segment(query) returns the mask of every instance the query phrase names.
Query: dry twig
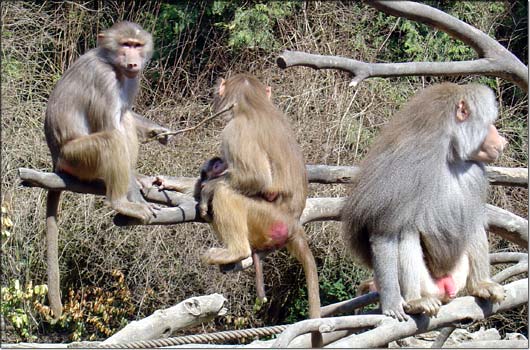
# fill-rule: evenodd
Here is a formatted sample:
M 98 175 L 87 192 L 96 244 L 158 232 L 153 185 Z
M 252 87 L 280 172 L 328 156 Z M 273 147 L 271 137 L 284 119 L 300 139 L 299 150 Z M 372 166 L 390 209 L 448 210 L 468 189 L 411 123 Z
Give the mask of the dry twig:
M 164 137 L 177 135 L 183 133 L 187 132 L 192 131 L 198 128 L 209 121 L 231 110 L 236 104 L 234 103 L 232 104 L 226 108 L 203 120 L 194 126 L 174 131 L 165 132 L 154 135 L 148 138 L 146 142 L 152 141 L 153 140 L 157 140 Z

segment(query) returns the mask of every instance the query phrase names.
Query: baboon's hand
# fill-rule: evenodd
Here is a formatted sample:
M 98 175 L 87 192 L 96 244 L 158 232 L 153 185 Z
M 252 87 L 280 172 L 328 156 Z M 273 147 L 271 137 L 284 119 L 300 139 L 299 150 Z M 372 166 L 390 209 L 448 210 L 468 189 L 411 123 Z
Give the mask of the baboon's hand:
M 162 127 L 158 127 L 160 128 L 153 128 L 149 133 L 149 137 L 152 138 L 156 138 L 158 142 L 159 142 L 164 145 L 166 145 L 173 136 L 173 135 L 168 134 L 172 132 L 172 130 Z

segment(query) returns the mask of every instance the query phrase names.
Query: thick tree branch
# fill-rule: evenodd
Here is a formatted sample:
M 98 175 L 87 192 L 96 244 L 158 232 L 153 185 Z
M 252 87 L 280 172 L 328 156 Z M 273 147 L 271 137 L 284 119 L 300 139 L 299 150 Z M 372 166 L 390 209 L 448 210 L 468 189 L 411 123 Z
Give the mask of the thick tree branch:
M 152 225 L 168 225 L 194 221 L 199 222 L 203 221 L 197 213 L 196 203 L 191 196 L 171 191 L 161 191 L 148 187 L 143 189 L 144 195 L 147 200 L 172 206 L 172 208 L 164 208 L 157 212 L 157 216 L 148 224 Z M 20 168 L 19 175 L 24 185 L 32 187 L 41 187 L 51 190 L 69 190 L 75 192 L 97 194 L 103 195 L 105 191 L 101 183 L 83 183 L 68 175 L 51 173 L 45 173 L 30 169 Z M 503 209 L 487 204 L 486 209 L 488 214 L 489 230 L 498 234 L 504 238 L 526 248 L 528 244 L 528 221 Z M 309 198 L 306 203 L 306 207 L 301 218 L 301 223 L 304 224 L 315 221 L 339 220 L 344 198 Z M 120 226 L 141 224 L 136 220 L 119 214 L 114 219 L 115 224 Z M 322 174 L 322 165 L 315 168 L 309 167 L 310 172 Z M 189 187 L 194 181 L 184 177 Z M 345 176 L 341 175 L 337 177 L 344 180 Z M 326 178 L 319 174 L 318 178 Z M 319 170 L 313 172 L 313 168 Z M 351 168 L 346 170 L 351 172 Z
M 382 315 L 360 315 L 356 316 L 347 316 L 328 318 L 312 319 L 298 322 L 292 325 L 279 335 L 276 341 L 272 346 L 273 349 L 287 348 L 294 338 L 312 331 L 319 331 L 322 333 L 329 333 L 334 331 L 345 330 L 373 328 L 384 322 L 389 317 Z
M 320 183 L 324 184 L 341 183 L 350 183 L 354 177 L 359 171 L 358 166 L 341 166 L 319 165 L 306 165 L 308 180 L 311 183 Z
M 512 263 L 516 265 L 509 267 L 492 277 L 495 282 L 501 283 L 514 276 L 528 271 L 528 254 L 524 253 L 510 252 L 498 252 L 490 254 L 490 264 Z M 321 308 L 321 313 L 322 317 L 326 317 L 341 314 L 351 314 L 356 309 L 378 302 L 379 298 L 378 292 L 372 292 L 352 299 L 333 304 L 328 305 Z
M 513 277 L 524 273 L 528 273 L 528 261 L 523 261 L 513 266 L 509 267 L 493 276 L 492 279 L 495 282 L 500 283 L 509 279 Z
M 492 185 L 515 186 L 528 188 L 528 168 L 513 168 L 490 166 L 486 166 L 486 174 L 489 180 Z
M 509 263 L 518 263 L 526 261 L 527 263 L 528 259 L 528 254 L 526 253 L 512 252 L 496 252 L 498 253 L 494 253 L 490 254 L 490 263 L 494 265 L 496 264 Z
M 489 231 L 499 235 L 505 239 L 514 243 L 525 249 L 528 249 L 528 220 L 522 218 L 506 210 L 487 204 L 486 206 L 486 210 L 488 218 Z
M 514 83 L 526 92 L 528 91 L 528 68 L 514 55 L 495 40 L 484 33 L 464 22 L 444 12 L 423 4 L 409 1 L 366 1 L 367 5 L 371 6 L 388 14 L 423 23 L 445 32 L 454 38 L 462 41 L 473 48 L 477 52 L 479 59 L 469 61 L 449 62 L 418 62 L 396 63 L 366 63 L 347 58 L 335 56 L 325 56 L 286 50 L 277 59 L 277 65 L 283 69 L 294 66 L 305 66 L 317 69 L 338 69 L 352 73 L 354 77 L 350 85 L 356 86 L 365 79 L 372 77 L 412 76 L 425 75 L 448 76 L 458 75 L 477 74 L 500 77 Z
M 21 184 L 28 187 L 40 187 L 48 190 L 63 191 L 69 191 L 73 192 L 100 195 L 105 195 L 105 187 L 102 181 L 86 182 L 81 181 L 74 177 L 64 173 L 57 174 L 52 172 L 41 172 L 37 170 L 26 168 L 19 168 L 18 171 L 19 176 L 22 181 Z M 158 191 L 153 188 L 148 191 L 147 196 L 145 192 L 144 195 L 150 201 L 172 206 L 176 206 L 182 203 L 190 200 L 190 196 L 185 194 L 172 191 Z M 197 181 L 190 178 L 182 178 L 182 182 L 192 187 L 191 182 Z
M 496 304 L 477 298 L 469 296 L 458 298 L 441 307 L 437 317 L 431 318 L 424 315 L 413 316 L 406 322 L 400 322 L 394 319 L 380 315 L 363 315 L 305 320 L 294 324 L 285 330 L 277 339 L 272 348 L 283 348 L 288 347 L 292 340 L 301 335 L 314 331 L 329 332 L 347 329 L 375 328 L 359 334 L 349 336 L 329 345 L 329 347 L 364 348 L 375 348 L 384 346 L 392 341 L 439 328 L 452 325 L 457 322 L 464 322 L 484 319 L 495 313 L 517 307 L 528 302 L 528 279 L 522 279 L 504 286 L 506 293 L 506 299 L 500 303 Z
M 340 221 L 340 217 L 342 208 L 346 199 L 346 197 L 337 198 L 333 197 L 323 197 L 319 198 L 308 198 L 306 201 L 306 206 L 301 216 L 300 221 L 303 225 L 311 222 L 320 221 Z
M 420 3 L 409 1 L 366 1 L 365 3 L 368 5 L 393 16 L 406 18 L 413 21 L 425 24 L 447 33 L 452 37 L 460 40 L 471 47 L 478 53 L 479 57 L 493 56 L 499 52 L 504 52 L 506 49 L 495 40 L 476 28 L 438 9 Z M 518 60 L 513 54 L 514 60 Z
M 118 332 L 103 342 L 101 345 L 126 343 L 130 342 L 166 338 L 170 336 L 177 330 L 207 322 L 217 316 L 226 314 L 227 309 L 224 307 L 226 300 L 221 294 L 216 294 L 194 297 L 185 300 L 170 308 L 155 311 L 152 315 L 140 320 L 131 322 Z
M 27 168 L 18 168 L 19 177 L 22 181 L 22 185 L 30 187 L 41 187 L 51 190 L 67 190 L 80 193 L 104 194 L 105 191 L 103 183 L 96 181 L 90 183 L 82 182 L 66 174 L 59 174 L 44 172 Z M 306 165 L 308 176 L 308 181 L 311 183 L 331 184 L 336 183 L 350 183 L 359 170 L 358 166 Z M 492 185 L 502 185 L 509 186 L 528 187 L 528 168 L 514 168 L 486 166 L 486 174 L 489 180 Z M 171 201 L 177 201 L 181 197 L 186 199 L 192 195 L 194 185 L 198 178 L 190 177 L 178 177 L 164 176 L 175 182 L 182 184 L 182 191 L 186 196 L 184 197 L 179 193 L 172 191 L 159 191 L 158 188 L 146 186 L 154 181 L 154 176 L 139 175 L 145 190 L 150 192 L 149 197 L 155 201 L 159 201 L 163 204 L 167 203 L 168 199 L 165 199 L 165 195 L 158 197 L 155 192 L 170 192 L 179 194 L 179 196 L 171 199 Z
M 331 184 L 338 184 L 351 183 L 354 177 L 359 171 L 359 166 L 341 166 L 319 165 L 306 165 L 308 180 L 310 183 Z M 485 166 L 486 174 L 491 185 L 496 185 L 520 187 L 528 188 L 528 168 L 516 168 Z M 197 178 L 185 177 L 178 177 L 164 176 L 169 179 L 174 183 L 181 183 L 183 193 L 191 196 Z M 152 183 L 155 177 L 141 176 L 143 183 Z M 144 190 L 153 191 L 159 191 L 154 187 L 144 187 Z M 164 204 L 165 200 L 161 197 L 161 203 Z M 29 174 L 24 176 L 30 176 Z
M 516 264 L 503 270 L 498 273 L 492 277 L 492 280 L 496 282 L 501 284 L 506 281 L 510 278 L 520 274 L 528 272 L 528 253 L 506 252 L 498 252 L 496 253 L 491 253 L 489 257 L 490 257 L 490 265 L 511 263 Z

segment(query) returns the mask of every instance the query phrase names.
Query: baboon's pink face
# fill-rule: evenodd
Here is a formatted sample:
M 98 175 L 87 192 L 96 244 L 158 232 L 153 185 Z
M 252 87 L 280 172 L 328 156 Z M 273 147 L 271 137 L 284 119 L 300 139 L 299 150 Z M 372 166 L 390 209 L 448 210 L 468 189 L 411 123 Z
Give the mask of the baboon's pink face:
M 126 77 L 131 79 L 136 77 L 143 67 L 145 61 L 145 57 L 144 48 L 145 44 L 141 41 L 137 39 L 133 39 L 129 38 L 120 42 L 120 45 L 116 53 L 116 63 Z
M 508 142 L 505 138 L 500 135 L 494 125 L 489 125 L 488 133 L 485 139 L 480 148 L 477 152 L 473 157 L 473 159 L 481 162 L 490 163 L 496 161 L 502 153 Z

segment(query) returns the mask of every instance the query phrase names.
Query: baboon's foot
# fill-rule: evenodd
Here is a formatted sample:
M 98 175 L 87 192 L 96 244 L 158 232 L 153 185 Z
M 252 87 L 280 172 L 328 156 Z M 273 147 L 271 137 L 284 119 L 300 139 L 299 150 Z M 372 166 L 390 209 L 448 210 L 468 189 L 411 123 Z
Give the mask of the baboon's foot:
M 236 253 L 229 250 L 225 248 L 211 248 L 203 255 L 202 259 L 206 264 L 215 265 L 224 265 L 238 262 L 245 258 L 250 257 L 250 251 L 248 254 Z
M 490 281 L 480 281 L 477 285 L 473 290 L 470 290 L 470 294 L 474 296 L 489 300 L 495 303 L 499 303 L 505 299 L 505 293 L 504 289 L 500 284 Z
M 431 317 L 437 315 L 440 308 L 442 304 L 441 300 L 435 297 L 422 297 L 422 298 L 409 301 L 405 304 L 404 309 L 408 314 L 419 314 L 424 313 Z
M 409 317 L 406 313 L 404 309 L 404 303 L 402 301 L 395 303 L 391 303 L 391 306 L 381 306 L 381 311 L 383 315 L 389 316 L 396 319 L 401 322 L 404 321 L 408 321 Z
M 115 201 L 111 203 L 112 208 L 121 214 L 127 216 L 139 219 L 143 224 L 149 223 L 154 216 L 151 206 L 149 204 L 139 203 L 130 202 L 126 200 L 122 201 Z

